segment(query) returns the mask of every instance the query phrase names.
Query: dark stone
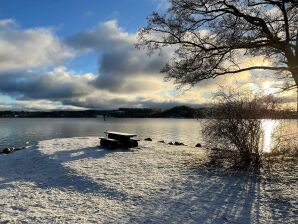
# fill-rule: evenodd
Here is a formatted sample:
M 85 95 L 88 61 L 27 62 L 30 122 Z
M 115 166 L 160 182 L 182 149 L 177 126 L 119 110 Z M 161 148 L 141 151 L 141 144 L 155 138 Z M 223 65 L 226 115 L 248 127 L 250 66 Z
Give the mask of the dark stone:
M 1 151 L 3 152 L 1 153 L 8 154 L 15 151 L 15 148 L 13 147 L 7 147 L 9 148 L 5 148 Z
M 161 143 L 165 143 L 165 141 L 163 140 L 161 140 L 157 142 Z
M 174 144 L 174 145 L 179 146 L 184 145 L 184 143 L 175 141 Z
M 150 138 L 145 138 L 144 141 L 152 141 L 152 139 Z
M 4 148 L 3 150 L 2 148 L 2 153 L 6 154 L 10 153 L 10 149 L 8 148 Z
M 170 142 L 167 144 L 172 145 L 179 146 L 186 145 L 184 143 L 175 141 L 176 142 Z
M 195 147 L 201 147 L 203 146 L 199 143 L 197 143 Z

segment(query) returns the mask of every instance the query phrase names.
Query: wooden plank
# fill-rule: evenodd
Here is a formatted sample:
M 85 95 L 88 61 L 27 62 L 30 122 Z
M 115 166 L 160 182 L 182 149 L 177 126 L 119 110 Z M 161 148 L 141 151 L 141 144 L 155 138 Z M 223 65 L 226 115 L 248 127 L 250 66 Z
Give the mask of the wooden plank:
M 118 142 L 118 140 L 109 138 L 107 137 L 100 137 L 100 139 L 101 139 L 109 141 Z
M 130 140 L 135 141 L 140 141 L 140 139 L 131 138 Z
M 103 133 L 109 134 L 122 136 L 127 137 L 133 137 L 138 136 L 136 134 L 126 133 L 111 131 L 106 131 Z

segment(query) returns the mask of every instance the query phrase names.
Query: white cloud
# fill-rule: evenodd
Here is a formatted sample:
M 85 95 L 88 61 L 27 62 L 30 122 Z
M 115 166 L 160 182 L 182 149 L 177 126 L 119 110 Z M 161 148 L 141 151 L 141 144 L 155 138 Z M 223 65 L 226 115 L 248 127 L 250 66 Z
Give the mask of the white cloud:
M 172 4 L 168 1 L 170 0 L 154 0 L 158 2 L 156 9 L 157 11 L 161 12 L 165 12 L 171 5 Z
M 0 101 L 0 110 L 27 110 L 32 111 L 39 110 L 37 111 L 43 110 L 47 111 L 54 110 L 82 110 L 87 108 L 85 108 L 67 105 L 63 105 L 62 103 L 58 101 L 42 100 L 17 100 L 13 102 L 8 104 L 2 103 Z
M 117 49 L 122 48 L 126 48 L 128 43 L 133 44 L 135 40 L 135 36 L 128 33 L 118 26 L 117 20 L 110 20 L 103 23 L 99 23 L 95 28 L 88 30 L 83 31 L 77 34 L 67 38 L 66 42 L 72 47 L 82 51 L 87 50 L 91 50 L 104 51 L 113 50 L 113 48 L 117 47 Z
M 11 19 L 4 19 L 0 20 L 0 28 L 3 29 L 9 26 L 15 25 L 15 21 Z
M 0 20 L 0 71 L 12 71 L 24 69 L 45 67 L 51 65 L 56 65 L 63 62 L 63 60 L 74 56 L 72 51 L 64 45 L 61 42 L 58 37 L 54 35 L 50 29 L 43 28 L 25 29 L 19 29 L 13 20 Z

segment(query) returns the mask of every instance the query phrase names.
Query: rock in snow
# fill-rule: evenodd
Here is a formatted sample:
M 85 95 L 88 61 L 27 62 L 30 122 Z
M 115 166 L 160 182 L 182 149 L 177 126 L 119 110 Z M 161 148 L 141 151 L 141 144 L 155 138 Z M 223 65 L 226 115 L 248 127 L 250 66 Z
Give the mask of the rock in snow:
M 17 223 L 297 223 L 297 182 L 275 181 L 268 183 L 268 179 L 256 178 L 251 175 L 228 175 L 223 172 L 213 170 L 200 165 L 207 159 L 206 151 L 193 147 L 177 147 L 158 143 L 141 141 L 139 148 L 128 151 L 115 150 L 109 151 L 98 147 L 100 140 L 96 137 L 56 139 L 39 142 L 37 146 L 22 150 L 8 156 L 0 155 L 0 222 Z
M 9 148 L 5 148 L 1 151 L 3 152 L 1 153 L 8 154 L 15 151 L 15 148 L 13 147 L 7 147 Z
M 197 143 L 195 147 L 201 147 L 203 146 L 199 143 Z

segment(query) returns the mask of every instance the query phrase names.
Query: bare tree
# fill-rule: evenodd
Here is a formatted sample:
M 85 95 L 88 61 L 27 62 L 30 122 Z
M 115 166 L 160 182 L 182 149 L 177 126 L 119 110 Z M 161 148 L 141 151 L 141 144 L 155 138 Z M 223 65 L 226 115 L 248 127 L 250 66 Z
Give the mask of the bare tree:
M 287 88 L 297 88 L 298 84 L 298 0 L 241 0 L 237 1 L 233 0 L 169 0 L 171 4 L 170 8 L 164 13 L 160 13 L 154 12 L 148 19 L 148 26 L 142 29 L 139 34 L 139 40 L 136 47 L 141 47 L 148 48 L 150 52 L 168 46 L 173 46 L 176 51 L 174 55 L 163 69 L 162 72 L 166 73 L 168 79 L 174 79 L 177 85 L 193 85 L 202 80 L 208 79 L 227 74 L 236 74 L 244 71 L 259 70 L 268 70 L 272 72 L 278 72 L 283 77 L 292 79 L 292 84 L 287 84 Z M 263 56 L 272 63 L 271 65 L 249 66 L 242 64 L 243 60 L 247 56 Z M 298 108 L 298 98 L 297 100 L 297 110 Z

